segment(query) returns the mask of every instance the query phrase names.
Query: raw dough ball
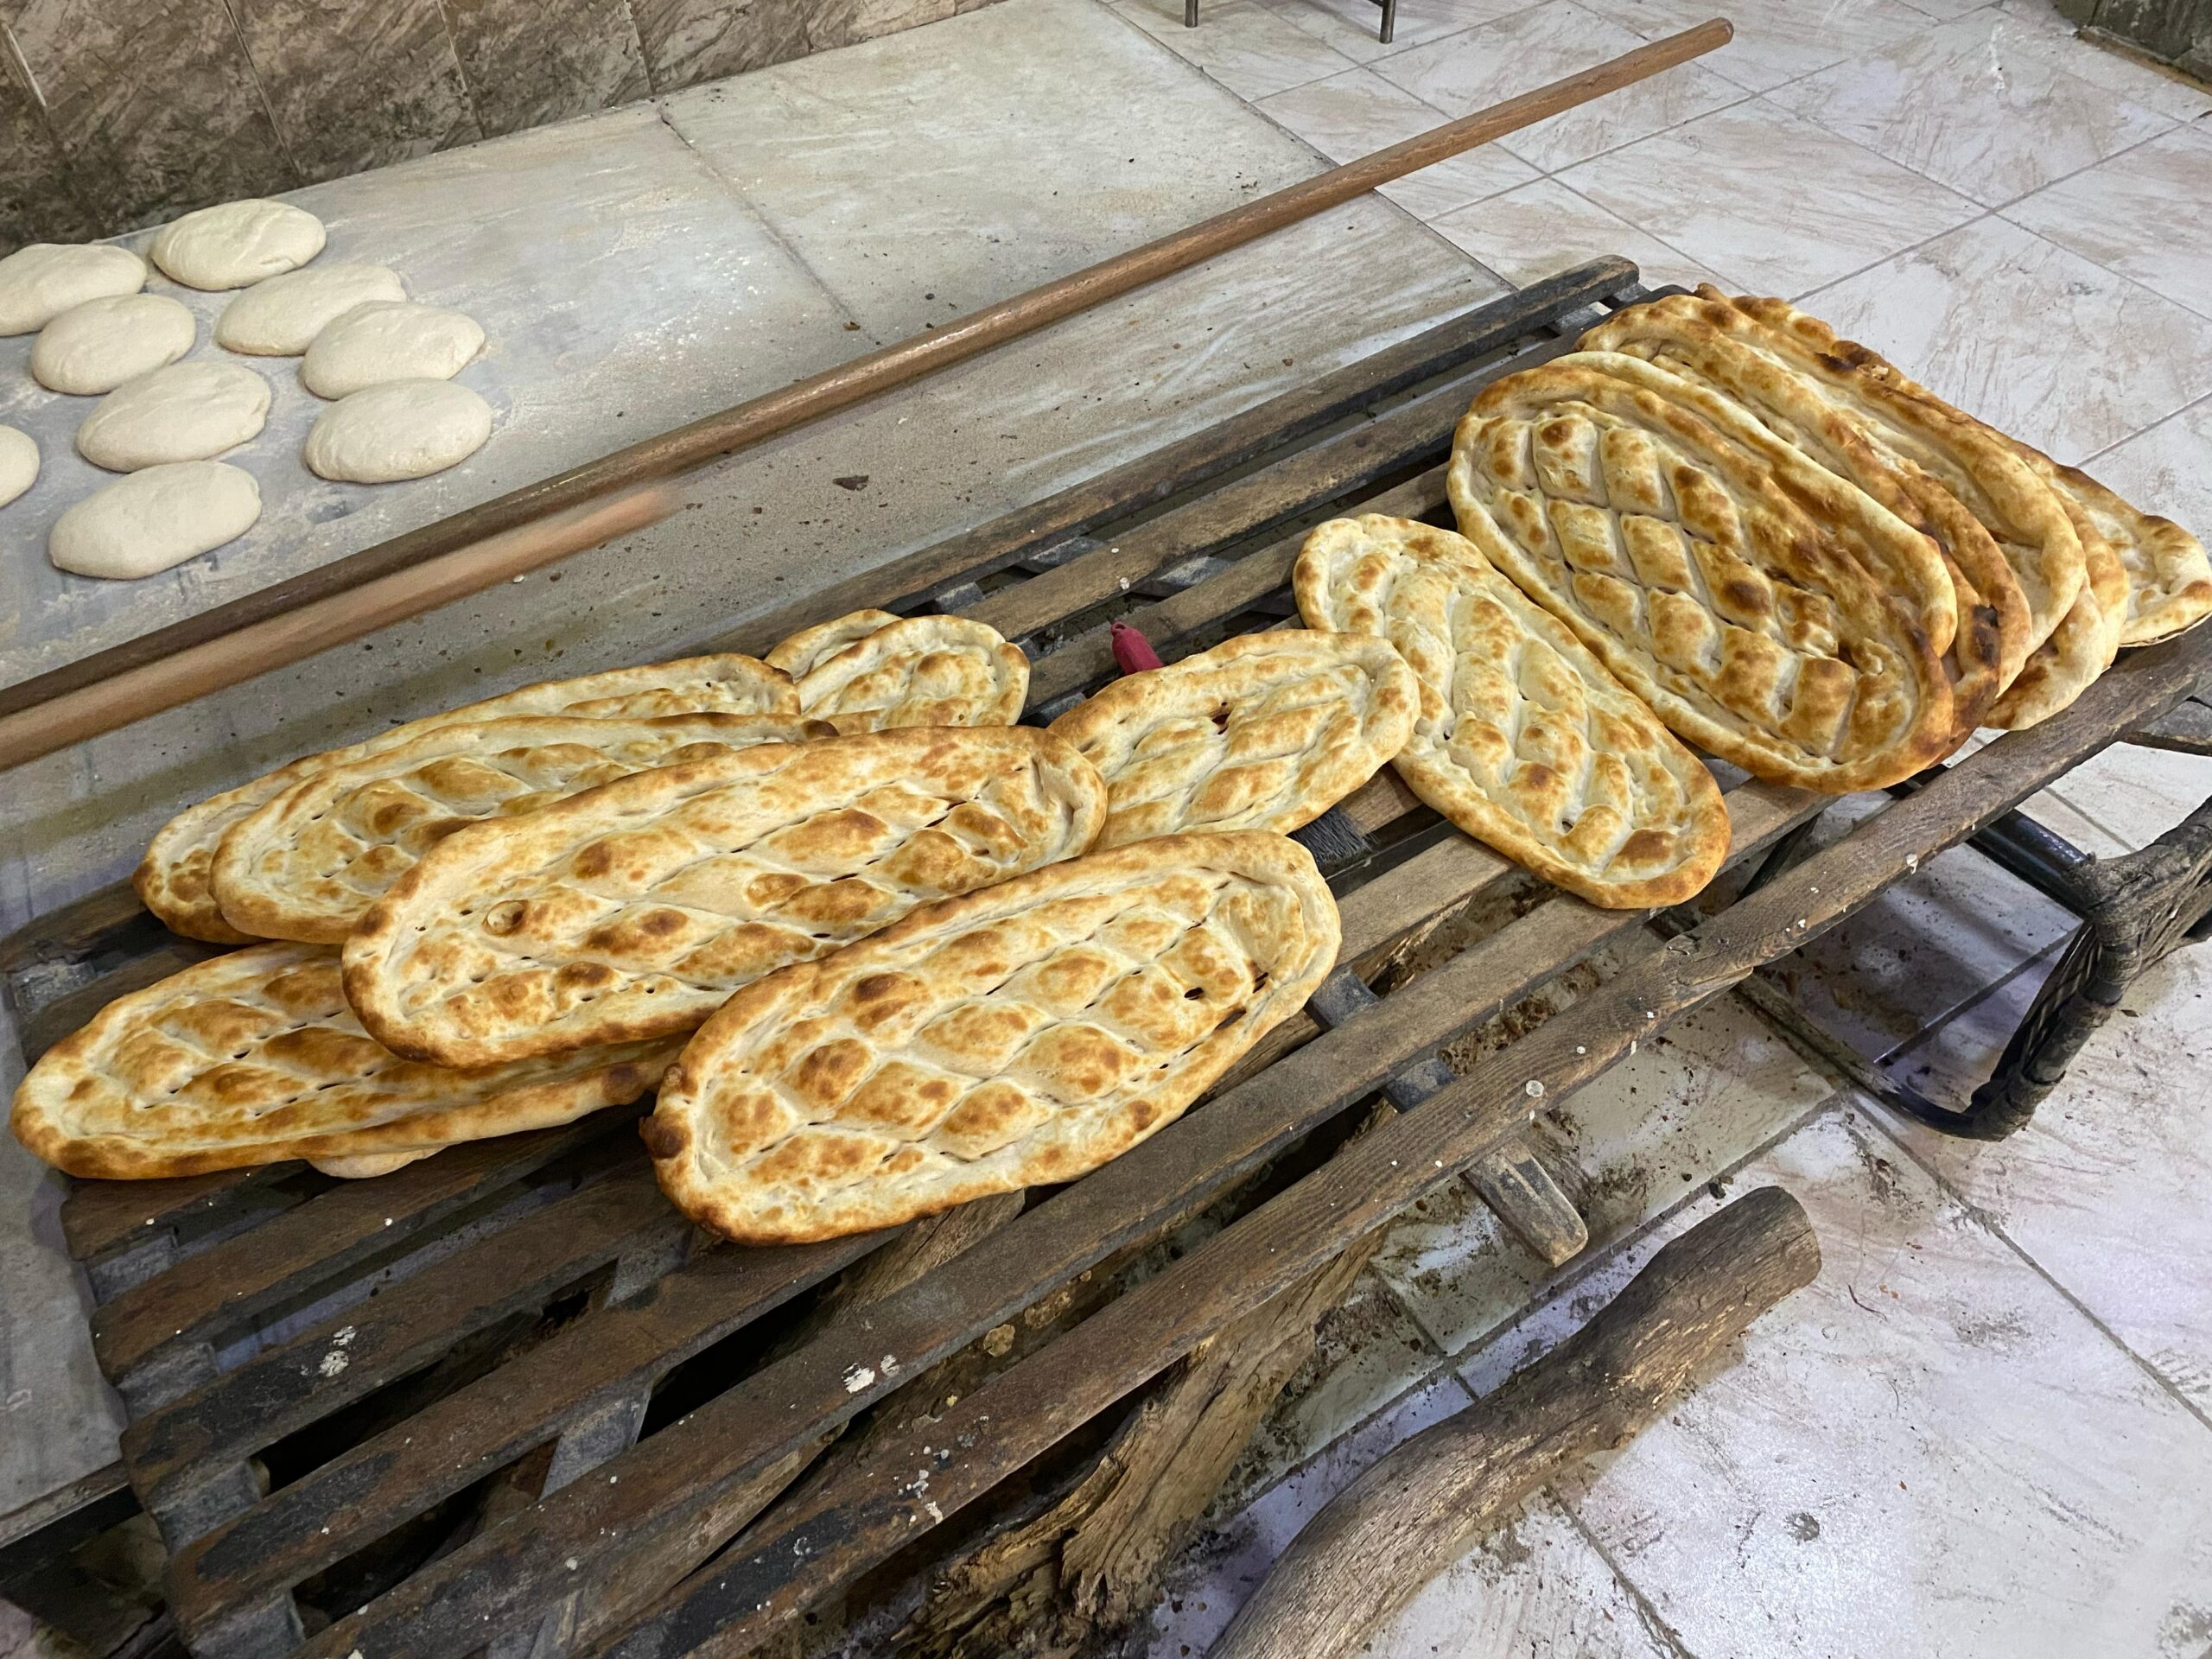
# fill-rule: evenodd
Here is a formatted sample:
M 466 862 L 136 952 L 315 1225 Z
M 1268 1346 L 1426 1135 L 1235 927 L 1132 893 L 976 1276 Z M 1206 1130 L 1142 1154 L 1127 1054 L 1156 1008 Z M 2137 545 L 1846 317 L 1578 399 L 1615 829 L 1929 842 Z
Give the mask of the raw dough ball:
M 76 446 L 85 459 L 110 470 L 129 472 L 158 465 L 203 460 L 249 440 L 263 429 L 270 400 L 269 382 L 248 367 L 219 361 L 190 361 L 169 365 L 128 382 L 105 397 L 77 430 Z
M 0 260 L 0 335 L 16 335 L 37 331 L 60 313 L 92 299 L 136 293 L 143 287 L 147 274 L 145 262 L 131 251 L 113 245 L 32 244 Z
M 474 391 L 447 380 L 415 379 L 385 383 L 353 394 L 331 405 L 318 416 L 305 441 L 304 458 L 310 469 L 325 479 L 365 483 L 396 481 L 425 476 L 457 464 L 485 443 L 493 422 L 491 408 Z
M 274 200 L 248 199 L 198 210 L 174 221 L 158 232 L 148 251 L 154 264 L 174 280 L 197 289 L 217 290 L 243 287 L 308 264 L 325 245 L 325 230 L 321 219 L 302 209 Z
M 33 347 L 30 371 L 40 384 L 57 392 L 95 396 L 112 391 L 125 381 L 173 363 L 188 352 L 197 334 L 192 312 L 174 299 L 143 293 L 89 301 L 58 315 L 43 328 Z
M 13 427 L 0 425 L 0 506 L 4 506 L 29 490 L 35 480 L 40 470 L 40 454 L 35 442 L 27 434 Z
M 259 355 L 301 355 L 326 326 L 356 306 L 370 302 L 405 300 L 406 293 L 399 277 L 386 267 L 360 264 L 330 264 L 269 277 L 232 301 L 218 319 L 213 334 L 217 343 L 236 353 Z
M 234 467 L 216 461 L 198 461 L 148 467 L 99 491 L 67 509 L 52 527 L 48 547 L 51 563 L 65 570 L 89 576 L 130 580 L 150 575 L 232 540 L 253 524 L 262 511 L 258 488 L 252 476 Z
M 457 311 L 411 302 L 368 303 L 356 308 L 325 327 L 308 349 L 301 367 L 302 382 L 315 395 L 334 400 L 374 385 L 409 378 L 448 379 L 472 360 L 485 342 L 484 331 L 474 320 Z

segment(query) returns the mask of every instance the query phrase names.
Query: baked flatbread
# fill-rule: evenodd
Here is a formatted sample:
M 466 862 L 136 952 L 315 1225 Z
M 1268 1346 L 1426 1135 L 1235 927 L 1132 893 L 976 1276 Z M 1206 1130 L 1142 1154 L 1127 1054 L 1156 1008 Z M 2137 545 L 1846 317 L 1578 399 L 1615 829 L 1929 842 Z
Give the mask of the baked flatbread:
M 1570 358 L 1507 376 L 1484 390 L 1456 431 L 1446 486 L 1462 531 L 1491 563 L 1557 617 L 1677 734 L 1765 779 L 1836 793 L 1878 787 L 1915 773 L 1955 744 L 1950 683 L 1920 621 L 1932 601 L 1924 591 L 1893 596 L 1870 572 L 1907 568 L 1902 551 L 1874 556 L 1869 544 L 1914 533 L 1858 490 L 1821 494 L 1817 524 L 1799 495 L 1807 482 L 1713 427 L 1683 399 L 1660 395 Z
M 798 714 L 797 690 L 785 676 L 751 657 L 728 653 L 615 670 L 569 680 L 541 683 L 404 724 L 360 743 L 308 756 L 186 809 L 158 832 L 131 880 L 142 901 L 164 924 L 181 935 L 217 943 L 245 943 L 250 938 L 225 919 L 210 883 L 212 866 L 223 835 L 257 808 L 315 772 L 404 745 L 438 726 L 510 715 L 563 714 L 585 717 L 647 718 L 686 713 Z
M 1300 1007 L 1332 967 L 1340 940 L 1337 909 L 1308 853 L 1281 835 L 1243 832 L 1159 837 L 1087 856 L 918 911 L 873 938 L 767 978 L 734 995 L 686 1046 L 643 1131 L 663 1190 L 694 1220 L 747 1244 L 799 1243 L 880 1229 L 995 1193 L 1078 1178 L 1171 1123 L 1264 1033 Z
M 1063 741 L 1027 728 L 891 731 L 797 745 L 764 744 L 703 761 L 639 772 L 518 818 L 487 820 L 456 832 L 428 853 L 367 912 L 345 946 L 345 993 L 369 1032 L 396 1052 L 449 1065 L 476 1065 L 694 1029 L 734 990 L 779 968 L 831 952 L 931 900 L 966 892 L 1086 850 L 1104 823 L 1106 791 L 1096 771 Z
M 910 727 L 1010 725 L 1019 719 L 1027 698 L 1030 671 L 1027 658 L 986 624 L 957 616 L 931 615 L 903 619 L 882 611 L 862 610 L 802 631 L 776 646 L 766 660 L 795 677 L 802 713 L 829 721 L 845 734 Z
M 1678 904 L 1700 891 L 1719 868 L 1729 848 L 1730 823 L 1721 793 L 1706 766 L 1558 620 L 1496 571 L 1465 538 L 1414 521 L 1374 515 L 1323 523 L 1307 537 L 1293 574 L 1300 610 L 1312 626 L 1388 639 L 1418 674 L 1421 711 L 1410 741 L 1391 763 L 1416 795 L 1470 834 L 1557 885 L 1602 907 L 1629 908 Z
M 1861 490 L 1933 543 L 1943 558 L 1955 596 L 1950 632 L 1931 626 L 1930 638 L 1952 679 L 1955 720 L 1962 736 L 2018 674 L 2031 651 L 2031 614 L 2011 563 L 1989 531 L 1948 490 L 1911 462 L 1879 448 L 1863 422 L 1823 392 L 1815 383 L 1712 325 L 1688 306 L 1629 308 L 1582 337 L 1584 351 L 1608 353 L 1606 370 L 1636 379 L 1623 360 L 1642 362 L 1699 386 L 1735 406 L 1736 419 L 1753 418 L 1774 437 Z
M 439 726 L 407 744 L 312 773 L 232 826 L 222 838 L 213 868 L 213 887 L 227 923 L 251 936 L 340 944 L 364 912 L 431 847 L 468 823 L 521 814 L 638 771 L 702 760 L 763 741 L 797 742 L 835 734 L 826 723 L 790 715 L 690 715 L 639 720 L 525 715 Z
M 2148 645 L 2173 636 L 2212 615 L 2212 561 L 2197 538 L 2174 521 L 2144 512 L 2079 468 L 2058 465 L 2040 453 L 2020 446 L 2061 493 L 2074 501 L 2097 527 L 2124 569 L 2129 591 L 2120 643 L 2124 648 Z
M 304 1158 L 331 1174 L 380 1173 L 453 1143 L 563 1123 L 604 1107 L 634 1101 L 652 1089 L 682 1045 L 675 1039 L 638 1043 L 467 1072 L 401 1060 L 367 1037 L 341 996 L 338 950 L 289 943 L 264 944 L 216 957 L 111 1003 L 87 1025 L 44 1053 L 16 1090 L 10 1122 L 17 1138 L 37 1156 L 75 1176 L 101 1179 L 170 1178 Z
M 1259 830 L 1285 832 L 1304 826 L 1363 784 L 1411 738 L 1420 693 L 1412 670 L 1386 640 L 1303 630 L 1281 630 L 1242 636 L 1169 665 L 1118 678 L 1051 726 L 1097 767 L 1109 789 L 1109 813 L 1098 844 L 1103 848 L 1181 831 Z

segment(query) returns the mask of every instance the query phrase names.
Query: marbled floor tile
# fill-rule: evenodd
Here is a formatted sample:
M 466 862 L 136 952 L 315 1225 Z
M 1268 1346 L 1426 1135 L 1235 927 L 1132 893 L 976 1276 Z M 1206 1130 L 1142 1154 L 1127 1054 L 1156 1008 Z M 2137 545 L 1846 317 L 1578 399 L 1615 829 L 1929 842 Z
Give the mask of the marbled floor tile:
M 2006 208 L 2005 217 L 2203 315 L 2212 316 L 2212 133 L 2180 126 L 2128 151 L 2060 181 Z M 2201 212 L 2177 212 L 2183 203 L 2196 203 Z
M 1548 1162 L 1586 1220 L 1593 1251 L 1602 1251 L 1692 1190 L 1752 1153 L 1831 1095 L 1834 1084 L 1805 1065 L 1768 1027 L 1732 999 L 1724 999 L 1685 1018 L 1565 1103 L 1538 1132 L 1554 1155 Z M 1536 1287 L 1558 1278 L 1507 1235 L 1468 1187 L 1460 1183 L 1398 1223 L 1373 1266 L 1444 1352 L 1456 1354 L 1512 1318 Z
M 2148 138 L 2171 124 L 2167 118 L 2057 67 L 2031 36 L 2032 27 L 1986 10 L 1901 40 L 1882 51 L 1778 88 L 1772 96 L 1785 106 L 1989 206 L 1999 206 Z
M 1444 122 L 1447 117 L 1367 68 L 1355 68 L 1260 100 L 1254 106 L 1336 162 L 1350 161 L 1403 140 Z M 1425 220 L 1539 178 L 1536 170 L 1493 143 L 1438 163 L 1382 188 L 1379 193 Z
M 444 10 L 474 108 L 487 137 L 582 115 L 644 97 L 652 91 L 639 33 L 626 0 L 443 0 Z
M 1198 1654 L 1211 1644 L 1282 1549 L 1318 1510 L 1369 1465 L 1401 1440 L 1469 1405 L 1470 1395 L 1448 1370 L 1348 1435 L 1338 1440 L 1287 1477 L 1248 1502 L 1232 1480 L 1225 1498 L 1207 1516 L 1214 1537 L 1198 1554 L 1180 1563 L 1167 1578 L 1166 1597 L 1155 1608 L 1152 1652 L 1156 1659 Z
M 809 0 L 753 0 L 752 4 L 736 8 L 724 0 L 628 0 L 652 84 L 657 92 L 670 92 L 717 79 L 802 57 L 810 51 L 804 27 Z
M 1753 99 L 1626 146 L 1562 174 L 1560 181 L 1719 273 L 1735 290 L 1794 296 L 1849 274 L 1973 218 L 1979 210 L 1966 198 L 1761 99 Z
M 1959 406 L 2067 461 L 2092 455 L 2212 392 L 2212 322 L 2000 218 L 1986 217 L 1807 296 L 1804 308 L 1885 356 Z
M 2212 452 L 2212 397 L 2206 397 L 2095 455 L 2088 464 L 2098 478 L 2145 510 L 2174 519 L 2212 545 L 2212 468 L 2204 465 L 2204 457 Z
M 1938 1106 L 1953 1110 L 1966 1108 L 1976 1090 L 1990 1079 L 2001 1056 L 2065 949 L 2063 942 L 2051 945 L 1978 997 L 1956 1009 L 1884 1063 L 1883 1071 L 1891 1080 L 1912 1089 Z M 1884 1111 L 1881 1121 L 1895 1128 L 1895 1115 Z
M 2053 783 L 2044 793 L 2058 798 L 2129 851 L 2140 849 L 2177 824 L 2212 795 L 2212 758 L 2126 744 L 2117 744 L 2085 761 Z
M 1310 150 L 1161 49 L 1151 36 L 1090 0 L 1009 0 L 1007 4 L 756 76 L 739 98 L 709 86 L 670 97 L 662 106 L 671 126 L 766 219 L 780 237 L 879 340 L 913 334 L 1320 170 Z M 880 193 L 885 178 L 899 181 L 895 207 Z
M 1618 255 L 1636 261 L 1646 284 L 1679 283 L 1687 286 L 1721 280 L 1715 273 L 1553 178 L 1539 180 L 1441 216 L 1433 221 L 1434 229 L 1509 282 L 1521 287 L 1603 255 Z
M 1823 1252 L 1821 1275 L 1752 1325 L 1734 1352 L 1618 1453 L 1585 1467 L 1556 1490 L 1691 1654 L 1827 1659 L 1936 1654 L 1962 1659 L 2179 1659 L 2212 1600 L 2212 1431 L 1857 1109 L 1824 1114 L 1739 1173 L 1730 1191 L 1778 1183 L 1805 1205 Z M 1718 1206 L 1701 1192 L 1605 1274 L 1618 1283 L 1655 1248 Z
M 2212 90 L 2177 73 L 2170 73 L 2082 38 L 2074 22 L 2058 12 L 2050 0 L 1998 0 L 1998 8 L 2011 20 L 2023 26 L 2020 43 L 2056 67 L 2133 102 L 2186 123 L 2212 113 Z
M 1372 0 L 1259 0 L 1260 3 L 1354 61 L 1368 62 L 1522 10 L 1530 0 L 1400 0 L 1392 42 L 1378 40 L 1380 9 Z M 1201 18 L 1212 0 L 1202 0 Z
M 175 211 L 240 196 L 275 194 L 299 181 L 256 87 L 245 49 L 221 0 L 20 0 L 7 22 L 45 103 L 49 127 L 64 154 L 88 219 L 107 227 L 158 222 Z
M 1636 34 L 1568 0 L 1554 0 L 1491 23 L 1384 58 L 1375 66 L 1380 74 L 1436 107 L 1457 117 L 1586 68 L 1643 44 Z M 1563 168 L 1741 99 L 1743 90 L 1695 63 L 1678 67 L 1501 139 L 1509 151 L 1545 171 Z
M 1201 7 L 1198 28 L 1185 28 L 1180 0 L 1114 0 L 1114 10 L 1243 99 L 1259 99 L 1295 86 L 1344 72 L 1352 62 L 1316 37 L 1253 0 L 1210 0 Z
M 288 152 L 304 181 L 319 181 L 429 154 L 482 136 L 438 0 L 380 0 L 378 4 L 332 6 L 312 0 L 227 0 L 261 89 Z
M 1699 61 L 1719 75 L 1751 91 L 1761 92 L 1885 46 L 1928 26 L 1929 16 L 1899 0 L 1853 0 L 1848 4 L 1815 4 L 1804 0 L 1732 0 L 1723 9 L 1736 29 L 1732 41 Z M 1580 0 L 1587 8 L 1649 39 L 1691 28 L 1715 14 L 1710 0 Z

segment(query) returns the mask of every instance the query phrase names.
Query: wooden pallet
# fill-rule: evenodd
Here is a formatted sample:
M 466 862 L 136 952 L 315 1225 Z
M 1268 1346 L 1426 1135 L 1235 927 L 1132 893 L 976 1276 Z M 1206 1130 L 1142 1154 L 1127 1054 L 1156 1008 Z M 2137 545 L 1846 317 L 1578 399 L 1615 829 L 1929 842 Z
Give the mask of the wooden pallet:
M 1380 779 L 1346 805 L 1373 845 L 1332 868 L 1345 938 L 1337 975 L 1203 1104 L 1120 1160 L 966 1242 L 931 1226 L 781 1250 L 738 1250 L 696 1236 L 657 1193 L 627 1112 L 451 1151 L 375 1181 L 337 1183 L 296 1165 L 170 1183 L 79 1184 L 63 1212 L 68 1246 L 92 1274 L 98 1359 L 130 1408 L 123 1453 L 131 1484 L 171 1547 L 170 1610 L 191 1649 L 215 1659 L 305 1651 L 337 1659 L 473 1653 L 743 1651 L 1058 1446 L 1215 1332 L 1420 1198 L 1510 1149 L 1516 1132 L 1665 1025 L 1848 914 L 1901 874 L 2188 693 L 2212 649 L 2187 639 L 2128 656 L 2064 716 L 1988 747 L 1830 848 L 1659 944 L 1640 912 L 1601 912 L 1542 887 Z M 858 603 L 965 611 L 1020 640 L 1035 662 L 1032 715 L 1046 715 L 1112 673 L 1106 625 L 1126 617 L 1170 658 L 1292 613 L 1282 585 L 1306 526 L 1344 510 L 1437 516 L 1449 429 L 1479 383 L 1560 350 L 1605 309 L 1641 295 L 1633 266 L 1605 260 L 1497 302 L 1100 479 L 747 628 L 728 643 L 751 649 Z M 1200 1215 L 1294 1146 L 1379 1094 L 1399 1111 L 1153 1275 L 1086 1311 L 739 1531 L 785 1470 L 876 1402 L 1128 1249 Z M 198 956 L 109 893 L 55 914 L 0 946 L 0 969 L 32 1053 L 113 995 Z M 1464 1077 L 1439 1063 L 1437 1050 L 1606 945 L 1631 956 L 1621 974 Z M 1369 983 L 1401 946 L 1478 899 L 1515 894 L 1522 914 L 1433 969 L 1377 995 Z M 1738 865 L 1810 818 L 1822 802 L 1800 791 L 1739 783 L 1728 795 Z

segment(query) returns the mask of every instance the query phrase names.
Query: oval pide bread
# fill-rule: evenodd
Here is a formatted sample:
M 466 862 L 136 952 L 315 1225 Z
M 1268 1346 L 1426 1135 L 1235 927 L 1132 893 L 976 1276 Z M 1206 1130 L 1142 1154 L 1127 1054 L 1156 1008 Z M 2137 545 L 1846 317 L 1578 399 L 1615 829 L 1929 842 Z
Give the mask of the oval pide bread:
M 1097 767 L 1109 789 L 1109 810 L 1100 848 L 1179 831 L 1257 830 L 1287 832 L 1305 825 L 1365 783 L 1411 737 L 1421 693 L 1412 669 L 1382 638 L 1291 629 L 1243 635 L 1166 666 L 1118 678 L 1051 726 Z
M 919 910 L 873 938 L 770 976 L 734 996 L 686 1046 L 643 1130 L 662 1187 L 689 1217 L 736 1241 L 762 1244 L 810 1241 L 870 1230 L 1031 1184 L 1071 1180 L 1115 1158 L 1173 1121 L 1267 1032 L 1300 1007 L 1332 967 L 1340 940 L 1337 908 L 1309 854 L 1281 835 L 1241 832 L 1164 836 L 1092 855 Z
M 956 615 L 928 615 L 905 619 L 870 608 L 802 630 L 778 645 L 766 660 L 795 677 L 802 713 L 828 721 L 844 734 L 915 727 L 1010 725 L 1019 719 L 1027 699 L 1030 670 L 1027 657 L 988 625 Z
M 646 720 L 524 716 L 442 725 L 400 747 L 314 772 L 229 829 L 219 844 L 211 879 L 226 922 L 252 936 L 340 944 L 372 904 L 430 848 L 470 822 L 518 815 L 639 771 L 710 758 L 764 741 L 795 742 L 835 734 L 826 723 L 789 715 L 687 715 Z
M 779 968 L 835 950 L 931 900 L 966 892 L 1087 850 L 1105 820 L 1106 789 L 1095 769 L 1063 741 L 1032 728 L 947 728 L 884 732 L 797 745 L 764 744 L 707 760 L 640 772 L 518 818 L 478 823 L 442 841 L 372 907 L 345 945 L 345 992 L 369 1032 L 397 1052 L 450 1065 L 474 1065 L 693 1029 L 735 989 Z
M 117 1001 L 41 1057 L 16 1090 L 10 1122 L 16 1135 L 37 1156 L 73 1175 L 99 1179 L 169 1178 L 303 1158 L 335 1174 L 380 1172 L 455 1142 L 567 1122 L 596 1109 L 634 1101 L 654 1087 L 681 1041 L 644 1042 L 463 1072 L 401 1059 L 367 1037 L 341 995 L 339 951 L 324 946 L 270 943 L 216 957 Z
M 1855 490 L 1824 504 L 1847 516 L 1816 523 L 1777 478 L 1769 460 L 1723 435 L 1687 404 L 1567 359 L 1507 376 L 1482 391 L 1456 430 L 1446 486 L 1463 533 L 1528 595 L 1566 622 L 1589 649 L 1675 734 L 1765 779 L 1838 793 L 1878 787 L 1917 772 L 1956 741 L 1948 679 L 1920 621 L 1931 602 L 1924 592 L 1893 597 L 1869 569 L 1902 569 L 1904 557 L 1863 561 L 1853 550 L 1866 540 L 1916 534 Z
M 614 670 L 567 680 L 539 683 L 494 697 L 410 721 L 356 745 L 310 755 L 189 807 L 158 831 L 131 880 L 142 902 L 166 925 L 185 936 L 216 943 L 243 943 L 251 938 L 225 919 L 211 885 L 212 866 L 223 835 L 254 810 L 314 772 L 404 745 L 429 730 L 451 723 L 522 715 L 563 715 L 594 718 L 645 718 L 690 713 L 798 714 L 797 689 L 787 676 L 750 656 L 726 653 Z
M 1883 456 L 1908 474 L 1924 476 L 1955 499 L 1990 535 L 2012 572 L 2030 614 L 2026 651 L 2041 645 L 2071 607 L 2087 576 L 2079 533 L 2055 495 L 2018 457 L 1986 429 L 1925 396 L 1879 357 L 1779 302 L 1730 298 L 1707 284 L 1691 295 L 1673 296 L 1624 310 L 1585 334 L 1577 344 L 1582 349 L 1663 359 L 1702 326 L 1789 375 L 1852 421 Z
M 1703 889 L 1726 855 L 1731 830 L 1724 800 L 1708 770 L 1561 623 L 1491 567 L 1471 543 L 1452 532 L 1404 519 L 1376 515 L 1325 522 L 1308 536 L 1294 570 L 1294 590 L 1311 626 L 1389 639 L 1418 675 L 1421 709 L 1410 741 L 1391 763 L 1414 793 L 1465 831 L 1549 880 L 1600 906 L 1621 908 L 1678 904 Z

